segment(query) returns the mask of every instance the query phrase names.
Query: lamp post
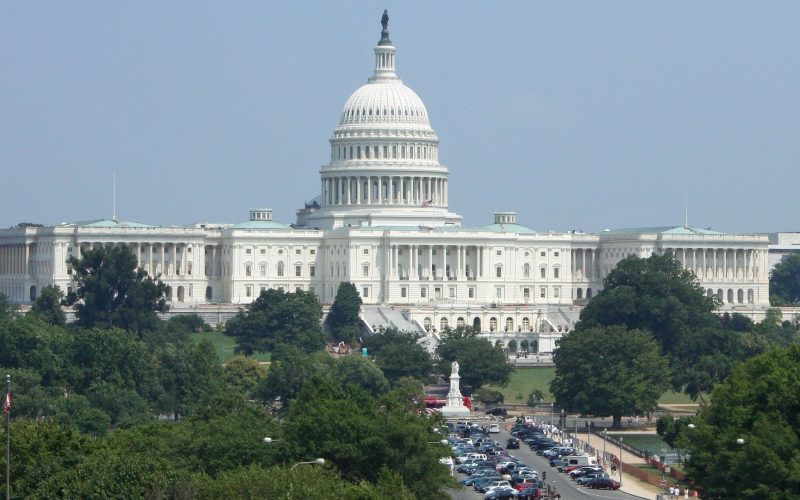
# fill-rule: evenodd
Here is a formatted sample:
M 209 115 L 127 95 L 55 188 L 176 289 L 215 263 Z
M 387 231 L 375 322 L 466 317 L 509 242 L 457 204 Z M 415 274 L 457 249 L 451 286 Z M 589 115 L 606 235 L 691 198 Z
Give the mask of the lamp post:
M 606 456 L 606 446 L 607 432 L 607 428 L 603 428 L 603 453 L 602 458 L 603 456 L 603 461 L 605 464 Z
M 299 465 L 307 464 L 311 464 L 324 465 L 325 463 L 325 459 L 323 458 L 316 458 L 315 460 L 311 461 L 306 461 L 297 463 L 292 466 L 291 469 L 293 469 Z
M 620 487 L 622 484 L 623 465 L 622 454 L 622 448 L 624 439 L 620 435 L 619 442 L 620 453 L 619 458 L 619 479 Z
M 591 420 L 587 422 L 587 447 L 591 448 L 590 447 L 590 440 L 592 424 L 592 422 Z

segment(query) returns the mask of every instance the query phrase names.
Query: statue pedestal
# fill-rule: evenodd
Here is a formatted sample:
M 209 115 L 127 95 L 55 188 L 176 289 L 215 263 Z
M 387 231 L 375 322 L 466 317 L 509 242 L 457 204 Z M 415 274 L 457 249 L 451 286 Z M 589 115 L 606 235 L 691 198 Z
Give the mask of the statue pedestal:
M 458 369 L 456 364 L 450 378 L 450 389 L 447 396 L 447 404 L 440 410 L 442 415 L 446 417 L 465 417 L 470 415 L 470 411 L 463 403 L 463 397 L 460 391 L 460 377 L 458 374 Z

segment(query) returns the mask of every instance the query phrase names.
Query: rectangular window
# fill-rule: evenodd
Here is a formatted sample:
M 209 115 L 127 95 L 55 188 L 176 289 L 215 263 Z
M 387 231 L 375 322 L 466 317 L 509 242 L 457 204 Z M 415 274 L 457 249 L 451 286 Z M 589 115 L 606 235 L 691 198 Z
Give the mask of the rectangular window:
M 497 250 L 496 253 L 497 256 L 501 256 L 502 255 L 502 251 L 501 250 Z
M 252 249 L 248 248 L 247 250 L 246 248 L 246 254 L 250 255 L 252 253 Z
M 422 298 L 426 298 L 427 296 L 427 288 L 423 287 L 420 290 L 420 297 Z
M 366 298 L 369 297 L 369 287 L 363 287 L 362 292 L 362 297 Z
M 295 289 L 295 292 L 299 292 L 303 290 L 301 286 L 297 286 Z
M 267 290 L 267 286 L 260 286 L 260 292 L 263 292 Z
M 368 255 L 369 253 L 369 249 L 364 247 L 363 252 L 364 255 Z
M 502 276 L 502 267 L 498 266 L 496 269 L 496 276 L 497 278 L 501 278 Z
M 541 257 L 545 257 L 546 256 L 546 252 L 544 251 L 543 250 L 540 254 Z
M 554 257 L 559 257 L 559 252 L 557 251 L 555 252 L 554 253 Z
M 260 272 L 260 276 L 264 277 L 265 275 L 266 277 L 266 266 L 265 264 L 261 264 L 259 267 Z
M 501 287 L 497 287 L 496 290 L 496 298 L 498 299 L 502 299 L 503 295 L 503 288 Z
M 397 148 L 396 146 L 392 146 L 392 158 L 397 158 Z
M 456 293 L 456 288 L 454 287 L 449 287 L 449 298 L 451 299 L 455 299 Z
M 541 278 L 546 278 L 546 268 L 541 266 L 540 271 Z
M 302 251 L 301 249 L 296 249 L 295 253 L 298 255 L 300 255 Z
M 546 298 L 546 287 L 540 287 L 540 297 L 542 298 Z
M 407 287 L 401 287 L 400 291 L 401 293 L 401 298 L 407 298 Z
M 314 277 L 315 275 L 315 265 L 310 265 L 309 268 L 309 273 L 310 277 Z
M 473 287 L 469 287 L 468 290 L 468 297 L 471 298 L 475 298 L 475 288 Z
M 245 273 L 248 277 L 252 275 L 252 268 L 250 265 L 246 265 L 245 268 Z
M 560 295 L 560 287 L 554 287 L 553 292 L 553 296 L 554 298 L 558 298 Z
M 261 249 L 260 252 L 263 255 L 267 254 L 266 253 L 266 249 Z
M 383 158 L 388 158 L 388 146 L 383 146 Z
M 523 296 L 525 299 L 529 299 L 530 297 L 530 288 L 526 288 L 523 288 Z
M 302 276 L 302 272 L 301 267 L 300 265 L 296 265 L 295 268 L 295 275 L 296 277 L 300 277 Z
M 246 297 L 252 297 L 252 287 L 250 286 L 246 286 L 245 290 L 246 294 Z
M 554 268 L 553 271 L 553 277 L 555 278 L 559 278 L 559 268 Z
M 310 252 L 311 255 L 315 255 L 315 251 L 316 253 L 315 249 L 311 249 Z

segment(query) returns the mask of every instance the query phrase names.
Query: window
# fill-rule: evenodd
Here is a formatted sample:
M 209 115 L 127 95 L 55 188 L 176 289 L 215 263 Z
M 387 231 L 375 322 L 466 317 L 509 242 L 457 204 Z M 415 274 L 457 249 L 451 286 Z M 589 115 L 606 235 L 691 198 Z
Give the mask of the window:
M 503 295 L 503 288 L 501 287 L 496 287 L 496 298 L 498 299 L 502 299 Z
M 362 264 L 362 273 L 363 277 L 369 277 L 369 266 L 368 264 L 364 264 L 363 266 Z
M 444 331 L 448 329 L 449 325 L 448 319 L 443 317 L 443 318 L 440 319 L 440 331 Z
M 522 329 L 525 331 L 529 331 L 530 329 L 530 322 L 528 317 L 523 317 L 522 320 Z
M 557 286 L 553 288 L 553 296 L 554 298 L 558 298 L 560 295 L 560 287 Z
M 407 287 L 401 287 L 400 291 L 401 297 L 402 298 L 407 298 Z
M 542 298 L 546 298 L 546 287 L 540 287 L 540 297 Z
M 392 158 L 397 158 L 397 148 L 396 146 L 392 146 Z
M 497 256 L 501 256 L 502 255 L 502 251 L 501 250 L 497 250 L 496 253 Z
M 513 331 L 514 326 L 514 322 L 512 317 L 507 317 L 506 320 L 505 327 L 505 331 Z
M 432 322 L 431 318 L 430 317 L 426 317 L 423 323 L 425 330 L 429 332 L 431 330 Z
M 248 278 L 249 277 L 252 275 L 252 266 L 249 264 L 248 263 L 245 267 L 245 274 Z
M 383 158 L 388 158 L 388 146 L 383 146 Z
M 362 297 L 367 298 L 369 297 L 369 287 L 363 287 L 362 290 Z
M 492 332 L 496 331 L 497 327 L 497 320 L 495 317 L 491 317 L 493 318 L 490 318 L 490 332 Z
M 523 265 L 523 277 L 525 278 L 529 278 L 530 276 L 530 265 L 526 263 L 526 264 Z
M 420 297 L 422 298 L 426 298 L 427 296 L 427 288 L 423 287 L 421 287 L 420 290 Z
M 315 264 L 314 266 L 313 264 L 309 266 L 309 275 L 310 277 L 314 277 L 315 275 Z
M 310 252 L 311 255 L 315 255 L 316 251 L 315 249 L 311 249 Z
M 295 265 L 295 275 L 296 277 L 300 277 L 302 276 L 302 272 L 301 265 Z
M 557 251 L 555 252 L 554 253 L 554 257 L 559 257 L 560 253 Z
M 559 273 L 560 269 L 557 267 L 556 266 L 553 270 L 553 277 L 557 279 L 558 277 L 559 279 Z
M 456 296 L 456 288 L 454 287 L 449 287 L 449 297 L 450 299 L 454 299 Z
M 546 256 L 546 252 L 545 251 L 541 251 L 540 255 L 541 257 L 545 257 Z
M 502 276 L 502 268 L 501 266 L 497 266 L 496 269 L 496 276 L 497 278 L 501 278 Z
M 249 255 L 252 253 L 252 249 L 248 248 L 247 250 L 246 248 L 246 254 Z
M 525 300 L 528 300 L 530 297 L 530 288 L 526 287 L 524 288 L 523 289 L 523 296 Z
M 363 254 L 365 255 L 369 255 L 369 250 L 368 248 L 364 248 L 363 250 Z
M 475 287 L 469 287 L 468 290 L 468 297 L 471 298 L 475 298 Z
M 283 254 L 283 250 L 281 249 L 279 249 L 278 252 L 278 254 Z
M 285 266 L 283 262 L 279 262 L 277 265 L 277 274 L 279 277 L 283 277 L 284 276 L 284 272 Z
M 252 286 L 247 286 L 245 287 L 246 297 L 252 297 Z
M 300 292 L 303 290 L 302 286 L 296 286 L 295 291 L 295 293 Z
M 296 249 L 295 251 L 296 255 L 300 255 L 302 251 L 301 249 Z
M 266 264 L 260 264 L 259 267 L 260 276 L 264 277 L 265 275 L 266 277 Z
M 541 266 L 540 271 L 541 278 L 546 278 L 546 268 Z

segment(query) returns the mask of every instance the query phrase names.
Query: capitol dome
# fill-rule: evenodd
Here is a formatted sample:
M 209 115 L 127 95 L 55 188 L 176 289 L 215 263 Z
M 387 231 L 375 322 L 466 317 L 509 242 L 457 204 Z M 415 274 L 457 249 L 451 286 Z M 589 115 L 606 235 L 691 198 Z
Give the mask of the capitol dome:
M 426 107 L 418 95 L 401 81 L 395 71 L 396 49 L 389 38 L 387 13 L 383 13 L 381 38 L 374 50 L 374 74 L 348 98 L 340 116 L 339 123 L 330 139 L 330 162 L 321 168 L 321 194 L 315 199 L 319 209 L 303 220 L 301 225 L 335 228 L 347 225 L 368 226 L 451 225 L 460 223 L 460 216 L 448 211 L 448 168 L 439 162 L 439 138 L 430 123 Z

